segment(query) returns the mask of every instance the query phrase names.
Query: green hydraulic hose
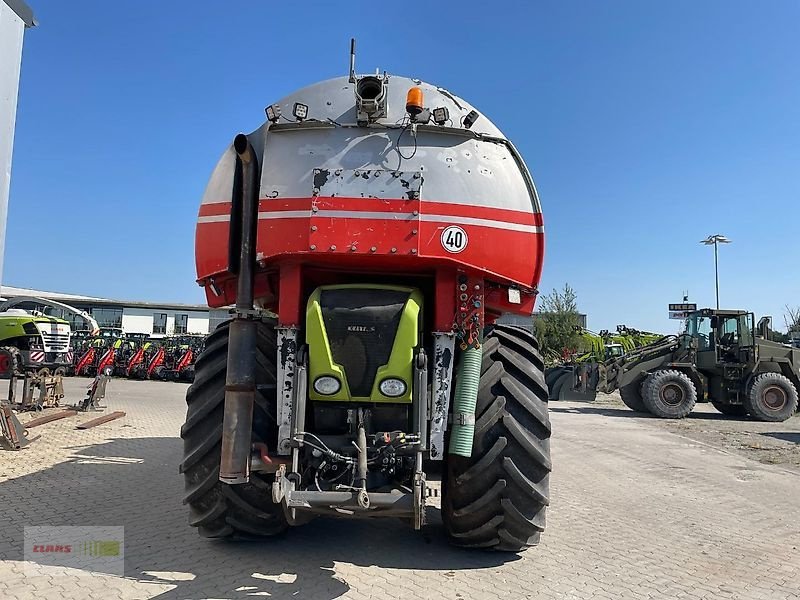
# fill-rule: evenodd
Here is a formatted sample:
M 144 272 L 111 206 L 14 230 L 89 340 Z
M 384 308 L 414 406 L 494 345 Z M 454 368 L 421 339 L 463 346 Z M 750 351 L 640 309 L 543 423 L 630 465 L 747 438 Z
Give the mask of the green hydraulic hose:
M 453 405 L 453 421 L 450 438 L 449 453 L 466 457 L 471 457 L 475 425 L 475 412 L 482 364 L 483 350 L 479 348 L 469 348 L 461 352 L 461 358 L 458 369 Z

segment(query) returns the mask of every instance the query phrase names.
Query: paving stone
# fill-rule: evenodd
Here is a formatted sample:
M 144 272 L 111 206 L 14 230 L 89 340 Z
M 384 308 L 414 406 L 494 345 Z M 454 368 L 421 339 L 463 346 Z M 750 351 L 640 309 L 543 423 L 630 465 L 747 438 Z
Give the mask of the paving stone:
M 0 597 L 22 600 L 49 598 L 110 599 L 258 598 L 315 600 L 387 598 L 476 599 L 613 599 L 722 598 L 779 600 L 800 597 L 800 519 L 787 512 L 787 499 L 800 498 L 800 474 L 721 451 L 671 432 L 651 420 L 620 411 L 593 411 L 580 404 L 562 403 L 552 405 L 553 441 L 552 503 L 541 545 L 520 555 L 465 551 L 446 544 L 437 505 L 431 510 L 430 523 L 422 534 L 395 520 L 360 521 L 320 519 L 269 542 L 225 544 L 202 539 L 188 525 L 187 509 L 180 504 L 184 485 L 178 472 L 182 446 L 178 434 L 185 415 L 185 384 L 112 381 L 108 389 L 108 410 L 125 410 L 128 416 L 87 431 L 73 429 L 86 415 L 60 420 L 34 429 L 43 436 L 24 451 L 0 453 Z M 26 578 L 22 554 L 24 525 L 116 525 L 125 527 L 125 577 L 103 574 Z M 67 379 L 67 398 L 80 399 L 89 380 Z

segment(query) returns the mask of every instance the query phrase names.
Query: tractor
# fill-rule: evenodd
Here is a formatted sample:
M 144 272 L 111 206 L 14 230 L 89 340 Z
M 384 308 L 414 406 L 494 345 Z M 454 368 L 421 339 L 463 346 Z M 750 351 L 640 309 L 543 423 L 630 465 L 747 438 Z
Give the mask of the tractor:
M 701 309 L 688 314 L 685 333 L 678 336 L 667 336 L 622 357 L 609 360 L 602 365 L 597 390 L 608 393 L 619 389 L 622 400 L 629 408 L 664 418 L 684 418 L 691 412 L 696 402 L 706 400 L 724 415 L 749 416 L 760 421 L 785 421 L 797 411 L 800 385 L 800 351 L 769 340 L 766 317 L 755 326 L 753 313 L 742 310 Z
M 124 376 L 134 379 L 149 379 L 153 371 L 160 361 L 152 362 L 161 348 L 161 340 L 153 339 L 148 336 L 146 339 L 141 340 L 137 349 L 130 357 L 127 363 Z
M 122 337 L 115 339 L 113 345 L 114 352 L 113 371 L 113 376 L 127 376 L 128 367 L 131 360 L 143 343 L 142 340 L 147 338 L 146 334 L 126 334 Z
M 102 375 L 111 376 L 119 372 L 119 364 L 118 357 L 125 355 L 130 348 L 130 343 L 119 328 L 100 328 L 100 332 L 95 335 L 85 337 L 80 350 L 76 353 L 74 374 L 91 376 Z
M 231 319 L 211 333 L 197 362 L 195 382 L 188 388 L 182 469 L 191 525 L 209 538 L 267 538 L 318 516 L 398 518 L 419 530 L 426 521 L 428 475 L 442 473 L 442 517 L 449 540 L 462 546 L 517 552 L 538 542 L 545 525 L 550 471 L 548 397 L 538 343 L 528 329 L 494 323 L 503 314 L 532 315 L 543 262 L 544 237 L 540 204 L 533 180 L 518 150 L 483 113 L 443 87 L 388 73 L 357 76 L 353 43 L 349 75 L 308 86 L 266 107 L 266 121 L 251 133 L 237 135 L 214 169 L 199 209 L 195 241 L 197 279 L 211 307 L 233 306 Z
M 167 338 L 164 344 L 156 353 L 148 364 L 148 376 L 154 379 L 191 382 L 194 378 L 196 357 L 201 353 L 205 335 L 184 334 Z

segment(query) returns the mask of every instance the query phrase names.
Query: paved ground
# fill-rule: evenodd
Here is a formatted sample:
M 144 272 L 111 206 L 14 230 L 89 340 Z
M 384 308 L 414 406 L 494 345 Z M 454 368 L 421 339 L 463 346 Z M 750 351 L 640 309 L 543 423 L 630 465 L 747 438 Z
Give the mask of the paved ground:
M 268 543 L 230 545 L 201 540 L 186 524 L 187 514 L 180 502 L 182 482 L 177 472 L 182 447 L 177 434 L 184 415 L 183 384 L 115 381 L 109 387 L 108 409 L 128 411 L 125 418 L 86 432 L 72 429 L 82 416 L 38 427 L 42 437 L 23 453 L 0 452 L 0 598 L 105 598 L 289 598 L 323 600 L 338 598 L 730 598 L 775 600 L 800 596 L 800 472 L 789 467 L 762 463 L 689 435 L 660 420 L 636 416 L 622 407 L 555 403 L 552 407 L 554 472 L 552 483 L 552 505 L 542 545 L 519 556 L 457 550 L 445 544 L 437 510 L 427 531 L 419 534 L 399 522 L 319 520 Z M 121 525 L 125 527 L 125 577 L 77 572 L 71 576 L 23 576 L 22 536 L 25 525 Z M 793 418 L 777 432 L 786 435 L 775 439 L 791 448 L 800 433 L 800 417 Z M 729 419 L 711 418 L 710 409 L 702 409 L 696 418 L 707 430 L 719 422 L 733 428 Z M 71 399 L 80 397 L 87 380 L 73 379 L 67 383 Z
M 782 423 L 761 422 L 753 420 L 728 417 L 721 414 L 709 404 L 698 404 L 688 418 L 680 420 L 659 420 L 647 419 L 648 424 L 657 425 L 675 433 L 729 452 L 736 453 L 766 464 L 778 465 L 800 472 L 800 418 L 796 417 Z M 598 394 L 596 403 L 585 406 L 585 410 L 610 415 L 630 416 L 630 412 L 622 403 L 617 393 L 610 395 Z

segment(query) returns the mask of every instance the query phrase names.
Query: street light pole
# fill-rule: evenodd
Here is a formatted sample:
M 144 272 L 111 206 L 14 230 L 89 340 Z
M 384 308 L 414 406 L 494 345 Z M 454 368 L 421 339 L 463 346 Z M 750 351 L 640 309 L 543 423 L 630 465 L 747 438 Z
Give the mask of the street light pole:
M 718 241 L 715 236 L 714 243 L 715 271 L 715 279 L 716 301 L 716 307 L 718 311 L 720 307 L 719 296 L 719 286 L 718 263 Z
M 720 306 L 719 297 L 719 284 L 718 261 L 718 243 L 732 243 L 726 236 L 720 234 L 710 235 L 707 239 L 699 241 L 701 244 L 714 246 L 715 279 L 716 303 L 716 307 L 719 311 Z

